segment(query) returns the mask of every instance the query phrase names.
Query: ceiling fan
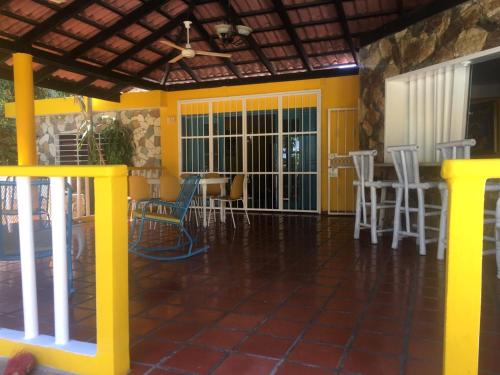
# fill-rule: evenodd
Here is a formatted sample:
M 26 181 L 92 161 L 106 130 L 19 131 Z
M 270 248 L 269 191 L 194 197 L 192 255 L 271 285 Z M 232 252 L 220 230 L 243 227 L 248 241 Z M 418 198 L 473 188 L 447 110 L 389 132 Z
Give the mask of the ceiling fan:
M 209 51 L 197 50 L 193 49 L 190 44 L 189 33 L 191 27 L 192 21 L 183 21 L 184 25 L 186 29 L 187 37 L 185 47 L 178 46 L 178 45 L 168 40 L 161 40 L 160 42 L 169 46 L 176 49 L 180 50 L 180 54 L 168 61 L 170 63 L 174 63 L 184 58 L 192 58 L 198 55 L 212 56 L 216 57 L 227 58 L 231 58 L 231 54 L 214 52 Z

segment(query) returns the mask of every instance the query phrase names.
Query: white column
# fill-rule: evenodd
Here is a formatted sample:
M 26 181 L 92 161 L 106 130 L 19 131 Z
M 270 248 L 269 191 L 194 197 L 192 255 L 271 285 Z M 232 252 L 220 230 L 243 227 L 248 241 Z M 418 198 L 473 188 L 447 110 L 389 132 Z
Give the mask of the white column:
M 50 198 L 51 208 L 52 230 L 53 266 L 54 303 L 55 341 L 56 345 L 63 345 L 67 343 L 69 339 L 68 306 L 68 281 L 66 227 L 65 204 L 65 189 L 64 178 L 60 177 L 50 177 Z
M 450 137 L 450 141 L 464 139 L 466 135 L 466 129 L 468 110 L 469 91 L 470 67 L 468 62 L 456 64 L 455 63 L 453 77 L 453 90 L 451 118 Z
M 411 76 L 409 82 L 409 110 L 408 115 L 408 133 L 407 144 L 416 144 L 417 142 L 417 95 L 417 79 L 415 76 Z
M 31 181 L 31 177 L 18 177 L 16 181 L 17 185 L 17 194 L 19 221 L 20 253 L 21 265 L 22 289 L 23 305 L 24 323 L 25 339 L 29 340 L 37 337 L 39 333 L 36 279 L 35 250 L 34 246 L 32 212 Z
M 453 66 L 447 66 L 445 72 L 444 95 L 443 121 L 442 128 L 442 138 L 441 142 L 450 142 L 450 133 L 452 113 L 453 84 Z
M 419 145 L 418 155 L 418 159 L 422 161 L 424 160 L 425 146 L 425 107 L 426 103 L 425 98 L 425 75 L 419 75 L 417 79 L 417 95 L 416 118 L 416 126 L 415 130 L 416 138 L 416 144 Z
M 436 156 L 435 148 L 435 144 L 434 129 L 436 125 L 434 121 L 435 109 L 434 102 L 435 104 L 435 99 L 434 95 L 435 89 L 435 78 L 434 72 L 427 72 L 425 78 L 425 117 L 424 121 L 425 125 L 424 132 L 424 156 L 423 161 L 435 161 L 435 154 Z
M 445 70 L 441 67 L 436 73 L 436 79 L 435 110 L 436 115 L 435 130 L 436 130 L 435 143 L 439 143 L 443 142 L 443 133 L 444 113 L 445 91 Z

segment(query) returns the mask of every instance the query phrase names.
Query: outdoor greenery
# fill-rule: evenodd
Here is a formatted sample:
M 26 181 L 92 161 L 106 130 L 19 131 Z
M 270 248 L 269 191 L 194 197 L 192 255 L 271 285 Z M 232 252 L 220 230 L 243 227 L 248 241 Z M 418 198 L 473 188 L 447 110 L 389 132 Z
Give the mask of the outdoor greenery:
M 78 130 L 80 135 L 78 146 L 80 149 L 85 148 L 88 152 L 88 162 L 90 165 L 121 164 L 130 165 L 134 150 L 132 130 L 122 125 L 117 119 L 105 116 L 99 118 L 95 121 L 93 117 L 91 105 L 90 101 L 85 102 L 85 98 L 81 96 L 76 96 L 75 100 L 79 105 L 84 118 Z
M 4 80 L 0 80 L 0 165 L 13 165 L 17 164 L 16 130 L 14 119 L 5 118 L 5 103 L 12 102 L 14 101 L 14 86 L 12 81 Z M 40 99 L 47 98 L 68 96 L 65 93 L 53 90 L 37 87 L 35 87 L 35 99 Z
M 107 164 L 121 164 L 130 165 L 134 150 L 133 141 L 133 134 L 131 129 L 122 125 L 117 119 L 112 119 L 108 125 L 101 131 L 101 139 L 104 143 L 103 150 Z

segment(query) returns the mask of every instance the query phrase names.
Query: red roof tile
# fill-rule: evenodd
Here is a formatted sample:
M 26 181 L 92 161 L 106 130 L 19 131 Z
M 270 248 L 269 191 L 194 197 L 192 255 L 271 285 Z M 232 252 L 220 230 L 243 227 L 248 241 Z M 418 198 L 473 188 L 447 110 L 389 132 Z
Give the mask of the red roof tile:
M 106 96 L 131 87 L 160 88 L 168 61 L 178 55 L 178 51 L 160 42 L 165 37 L 183 46 L 186 41 L 182 21 L 192 19 L 191 39 L 193 48 L 210 51 L 229 51 L 232 55 L 231 60 L 199 55 L 170 66 L 167 85 L 243 77 L 268 76 L 290 72 L 303 72 L 309 69 L 331 71 L 336 65 L 356 62 L 344 32 L 335 2 L 324 0 L 281 0 L 282 7 L 274 0 L 232 0 L 230 14 L 225 1 L 196 0 L 192 13 L 188 13 L 188 0 L 87 0 L 83 2 L 68 0 L 60 5 L 43 0 L 9 0 L 0 5 L 0 43 L 15 51 L 17 39 L 36 27 L 37 33 L 22 42 L 32 43 L 37 69 L 44 68 L 44 76 L 37 81 L 42 85 L 50 85 L 58 80 L 65 82 L 75 82 L 75 92 L 91 89 L 94 95 Z M 400 10 L 398 0 L 343 0 L 342 4 L 350 34 L 355 46 L 359 45 L 359 35 L 366 35 L 397 18 L 402 11 L 408 11 L 437 0 L 404 0 Z M 216 36 L 215 25 L 226 21 L 250 26 L 254 32 L 248 37 L 236 36 L 230 43 L 224 43 Z M 10 69 L 8 56 L 4 56 L 0 69 Z M 38 50 L 46 52 L 44 59 L 37 60 Z M 121 20 L 129 15 L 131 20 L 127 25 Z M 97 41 L 93 46 L 85 42 L 92 38 Z M 76 82 L 83 80 L 86 84 L 79 88 Z M 285 27 L 288 22 L 292 24 L 293 30 Z M 207 34 L 211 40 L 203 40 Z M 63 62 L 65 69 L 59 68 Z

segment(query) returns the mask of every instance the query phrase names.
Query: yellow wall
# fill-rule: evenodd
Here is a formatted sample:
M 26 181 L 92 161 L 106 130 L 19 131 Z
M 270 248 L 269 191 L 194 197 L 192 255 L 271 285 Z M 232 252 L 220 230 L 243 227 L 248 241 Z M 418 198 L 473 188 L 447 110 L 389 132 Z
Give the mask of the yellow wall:
M 97 99 L 93 100 L 93 111 L 119 110 L 137 108 L 160 108 L 161 124 L 161 134 L 162 166 L 170 173 L 177 175 L 179 171 L 179 151 L 177 101 L 182 100 L 244 95 L 265 94 L 280 92 L 321 89 L 322 101 L 321 145 L 322 155 L 321 162 L 322 210 L 327 211 L 327 128 L 327 108 L 342 107 L 357 107 L 359 91 L 359 76 L 346 76 L 296 81 L 278 82 L 236 86 L 223 86 L 215 88 L 167 92 L 155 91 L 122 94 L 120 103 L 109 102 Z M 79 108 L 74 102 L 73 98 L 62 98 L 60 99 L 51 99 L 37 100 L 35 104 L 35 114 L 39 116 L 64 113 L 79 112 Z M 15 106 L 9 102 L 6 106 L 6 117 L 15 117 Z
M 162 122 L 162 165 L 173 174 L 178 174 L 179 161 L 178 157 L 179 153 L 177 117 L 177 100 L 208 98 L 227 96 L 249 95 L 279 92 L 320 89 L 322 97 L 321 110 L 322 108 L 321 143 L 322 156 L 321 161 L 322 210 L 327 211 L 327 170 L 328 166 L 327 153 L 327 108 L 342 107 L 357 107 L 359 91 L 359 76 L 346 76 L 329 78 L 250 85 L 170 92 L 167 96 L 167 106 L 161 110 Z
M 120 102 L 112 102 L 94 98 L 92 102 L 93 111 L 125 110 L 126 109 L 157 108 L 166 105 L 166 100 L 165 93 L 160 91 L 147 91 L 149 92 L 122 93 Z M 35 115 L 39 116 L 60 114 L 69 113 L 76 113 L 80 112 L 80 108 L 73 97 L 66 97 L 64 98 L 52 98 L 35 100 Z M 6 103 L 5 108 L 5 116 L 9 118 L 15 118 L 15 103 Z

